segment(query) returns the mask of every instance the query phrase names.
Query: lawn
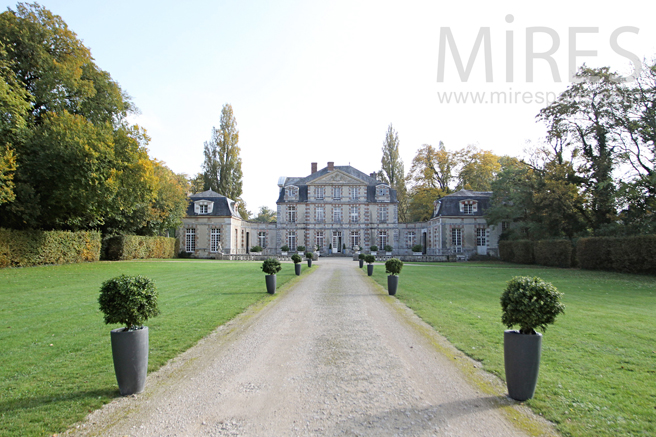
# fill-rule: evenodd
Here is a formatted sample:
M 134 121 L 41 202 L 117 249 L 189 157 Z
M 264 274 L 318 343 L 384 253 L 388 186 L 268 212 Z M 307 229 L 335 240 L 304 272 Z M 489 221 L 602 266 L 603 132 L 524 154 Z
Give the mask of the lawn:
M 501 322 L 500 295 L 509 279 L 516 275 L 537 276 L 552 283 L 564 294 L 565 312 L 544 332 L 541 368 L 535 397 L 525 403 L 555 424 L 563 435 L 580 436 L 656 435 L 656 277 L 491 263 L 445 263 L 429 265 L 406 264 L 401 273 L 397 297 L 462 351 L 483 363 L 485 369 L 505 379 L 503 363 L 503 326 Z M 381 265 L 375 268 L 374 279 L 386 288 L 385 268 Z
M 276 299 L 266 293 L 264 277 L 259 263 L 182 260 L 166 261 L 108 262 L 0 270 L 0 436 L 38 436 L 60 432 L 119 395 L 112 362 L 109 331 L 119 325 L 105 325 L 98 307 L 99 287 L 104 280 L 123 274 L 142 274 L 154 280 L 158 289 L 161 315 L 148 321 L 150 336 L 149 372 L 154 371 L 219 326 L 245 310 L 249 305 L 264 299 Z M 294 278 L 293 266 L 287 263 L 278 275 L 277 288 Z

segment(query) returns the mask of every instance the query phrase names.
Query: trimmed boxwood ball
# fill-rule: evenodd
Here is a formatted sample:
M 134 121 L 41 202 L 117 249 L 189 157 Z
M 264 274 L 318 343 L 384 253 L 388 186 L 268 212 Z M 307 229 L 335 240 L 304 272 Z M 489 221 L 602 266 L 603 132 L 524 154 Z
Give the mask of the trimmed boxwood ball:
M 502 323 L 510 329 L 515 325 L 519 325 L 521 334 L 535 334 L 535 329 L 546 331 L 547 325 L 555 322 L 556 316 L 564 312 L 564 304 L 560 301 L 563 294 L 557 290 L 555 286 L 536 277 L 518 276 L 511 279 L 501 296 L 502 318 Z
M 312 259 L 313 257 L 313 253 L 311 252 L 305 252 L 305 257 L 308 259 Z
M 388 273 L 394 275 L 399 275 L 403 266 L 403 262 L 400 260 L 396 258 L 391 258 L 385 262 L 386 273 Z
M 263 248 L 260 246 L 254 246 L 251 248 L 251 252 L 262 252 Z
M 284 244 L 281 248 L 281 251 L 285 252 L 289 252 L 290 250 L 289 246 L 285 245 Z
M 293 256 L 292 254 L 291 260 L 296 264 L 300 263 L 302 260 L 301 256 L 297 255 L 299 254 L 294 254 Z
M 158 293 L 152 280 L 141 275 L 133 276 L 122 275 L 105 281 L 101 286 L 99 299 L 100 309 L 104 314 L 104 320 L 106 324 L 123 324 L 127 330 L 133 330 L 141 327 L 146 320 L 159 314 L 158 303 Z
M 358 259 L 364 260 L 366 256 L 365 254 L 361 253 L 358 255 Z
M 267 258 L 263 263 L 261 267 L 262 270 L 265 274 L 270 275 L 274 275 L 279 272 L 282 268 L 280 262 L 275 258 Z
M 422 252 L 423 248 L 421 244 L 416 244 L 412 247 L 412 251 L 415 252 Z
M 378 247 L 376 245 L 372 245 L 371 247 L 370 245 L 370 251 L 375 252 L 379 251 L 378 250 Z
M 375 256 L 371 255 L 365 255 L 365 256 L 364 260 L 369 264 L 371 264 L 375 262 Z

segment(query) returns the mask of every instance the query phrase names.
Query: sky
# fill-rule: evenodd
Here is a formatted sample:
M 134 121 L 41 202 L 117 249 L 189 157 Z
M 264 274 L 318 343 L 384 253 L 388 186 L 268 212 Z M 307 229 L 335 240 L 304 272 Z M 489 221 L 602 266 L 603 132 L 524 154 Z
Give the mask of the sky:
M 399 136 L 401 156 L 407 172 L 418 149 L 425 144 L 438 145 L 441 140 L 450 151 L 473 145 L 500 155 L 521 156 L 530 144 L 539 144 L 546 128 L 534 116 L 570 84 L 569 72 L 584 63 L 592 67 L 609 66 L 625 77 L 656 55 L 656 29 L 652 21 L 656 7 L 652 1 L 624 2 L 611 5 L 591 1 L 510 2 L 368 1 L 147 1 L 43 0 L 39 3 L 62 18 L 91 51 L 97 65 L 110 73 L 141 111 L 130 120 L 146 129 L 151 139 L 148 153 L 178 173 L 193 175 L 201 171 L 204 143 L 210 140 L 212 128 L 219 125 L 222 105 L 231 104 L 239 128 L 243 176 L 243 198 L 253 214 L 263 205 L 275 210 L 280 176 L 305 177 L 314 161 L 321 170 L 331 160 L 337 165 L 350 165 L 368 174 L 380 170 L 383 142 L 390 123 Z M 471 102 L 474 92 L 486 103 Z M 15 9 L 16 3 L 4 2 L 4 9 Z M 456 97 L 469 99 L 467 103 L 454 101 Z

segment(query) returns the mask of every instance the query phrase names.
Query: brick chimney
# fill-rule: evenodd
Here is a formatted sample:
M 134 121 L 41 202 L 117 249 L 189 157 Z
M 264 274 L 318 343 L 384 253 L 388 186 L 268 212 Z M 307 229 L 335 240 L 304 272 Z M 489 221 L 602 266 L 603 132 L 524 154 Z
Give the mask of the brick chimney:
M 327 163 L 328 169 L 328 171 L 333 171 L 334 169 L 334 162 L 329 162 Z
M 317 164 L 318 163 L 314 162 L 312 163 L 311 164 L 311 174 L 313 174 L 317 172 Z

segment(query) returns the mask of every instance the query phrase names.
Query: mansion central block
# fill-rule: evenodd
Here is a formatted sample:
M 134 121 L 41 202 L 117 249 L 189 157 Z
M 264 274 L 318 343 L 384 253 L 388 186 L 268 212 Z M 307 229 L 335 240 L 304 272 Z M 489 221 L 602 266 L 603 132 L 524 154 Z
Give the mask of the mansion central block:
M 311 173 L 304 177 L 281 177 L 278 182 L 279 194 L 277 201 L 277 223 L 257 223 L 242 220 L 236 210 L 234 201 L 211 190 L 191 195 L 188 210 L 178 234 L 181 249 L 198 258 L 213 258 L 225 255 L 247 255 L 253 246 L 261 246 L 265 256 L 280 255 L 282 246 L 288 246 L 292 252 L 299 246 L 305 246 L 307 251 L 318 249 L 323 256 L 329 253 L 351 255 L 359 245 L 366 251 L 375 244 L 383 254 L 385 246 L 393 246 L 392 255 L 398 257 L 413 256 L 412 247 L 418 244 L 422 245 L 422 255 L 432 258 L 454 255 L 465 259 L 474 254 L 498 256 L 498 239 L 501 232 L 500 226 L 487 227 L 484 211 L 490 206 L 491 192 L 460 191 L 435 201 L 433 217 L 426 222 L 412 223 L 399 223 L 396 190 L 375 178 L 375 173 L 368 175 L 350 166 L 335 166 L 332 161 L 325 167 L 319 170 L 316 163 L 311 163 Z

